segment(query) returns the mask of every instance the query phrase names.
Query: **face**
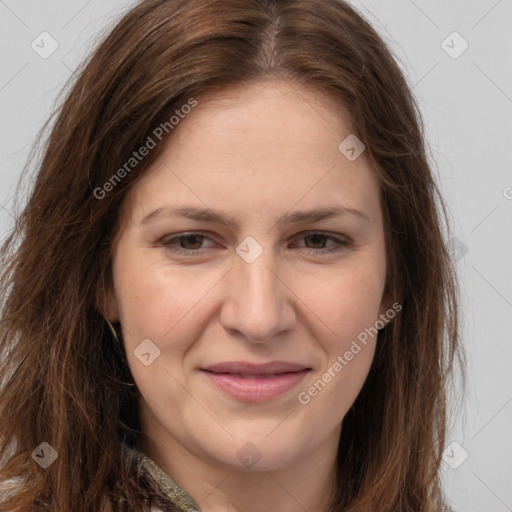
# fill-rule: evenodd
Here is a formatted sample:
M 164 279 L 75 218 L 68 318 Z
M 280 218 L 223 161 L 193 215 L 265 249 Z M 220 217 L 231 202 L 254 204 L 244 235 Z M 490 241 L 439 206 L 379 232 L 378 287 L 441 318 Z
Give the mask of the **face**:
M 180 446 L 204 460 L 247 471 L 258 458 L 257 469 L 279 469 L 329 445 L 330 452 L 338 443 L 342 419 L 355 400 L 367 376 L 374 354 L 376 337 L 367 334 L 389 307 L 383 296 L 386 273 L 385 242 L 378 183 L 364 152 L 354 161 L 337 147 L 352 131 L 348 112 L 331 98 L 306 88 L 270 81 L 235 90 L 196 97 L 198 104 L 174 129 L 163 153 L 126 197 L 113 256 L 113 288 L 108 298 L 108 319 L 120 322 L 130 368 L 141 395 L 140 410 L 143 431 L 158 447 Z

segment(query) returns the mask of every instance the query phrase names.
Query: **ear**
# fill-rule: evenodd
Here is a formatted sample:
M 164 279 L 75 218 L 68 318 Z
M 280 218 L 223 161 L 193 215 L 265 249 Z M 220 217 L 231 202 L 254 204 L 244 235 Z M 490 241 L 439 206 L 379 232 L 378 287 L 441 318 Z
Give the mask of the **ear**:
M 386 325 L 392 322 L 393 319 L 396 314 L 396 310 L 394 304 L 393 297 L 389 291 L 385 291 L 383 295 L 381 303 L 379 309 L 379 317 L 378 319 Z
M 112 286 L 103 286 L 99 287 L 96 295 L 96 299 L 95 306 L 102 316 L 111 323 L 118 322 L 119 320 L 119 311 L 118 302 L 116 297 L 115 292 Z

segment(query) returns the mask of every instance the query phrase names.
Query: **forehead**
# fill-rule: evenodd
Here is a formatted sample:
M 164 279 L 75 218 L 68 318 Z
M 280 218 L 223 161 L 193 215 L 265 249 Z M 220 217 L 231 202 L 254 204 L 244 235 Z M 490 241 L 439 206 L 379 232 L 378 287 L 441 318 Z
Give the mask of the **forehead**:
M 339 149 L 339 145 L 353 130 L 352 122 L 347 110 L 340 102 L 322 92 L 283 82 L 268 81 L 230 90 L 211 92 L 196 97 L 197 106 L 181 120 L 165 143 L 163 152 L 131 191 L 132 213 L 140 220 L 152 208 L 175 202 L 193 202 L 196 206 L 222 210 L 228 208 L 240 214 L 255 209 L 261 214 L 274 213 L 280 216 L 300 201 L 301 209 L 337 203 L 349 208 L 364 205 L 370 215 L 378 217 L 380 209 L 377 179 L 364 154 L 352 162 Z

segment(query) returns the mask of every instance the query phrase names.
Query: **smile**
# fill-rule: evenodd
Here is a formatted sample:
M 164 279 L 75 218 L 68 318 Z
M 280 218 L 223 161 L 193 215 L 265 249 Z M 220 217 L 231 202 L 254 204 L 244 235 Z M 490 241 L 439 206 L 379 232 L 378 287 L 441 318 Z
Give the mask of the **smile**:
M 237 400 L 248 402 L 261 402 L 274 399 L 290 390 L 298 384 L 311 369 L 289 364 L 271 363 L 264 365 L 252 365 L 236 363 L 219 365 L 201 371 L 215 387 Z M 282 370 L 286 367 L 286 371 L 270 371 L 280 365 Z M 229 365 L 235 371 L 218 371 L 228 369 Z

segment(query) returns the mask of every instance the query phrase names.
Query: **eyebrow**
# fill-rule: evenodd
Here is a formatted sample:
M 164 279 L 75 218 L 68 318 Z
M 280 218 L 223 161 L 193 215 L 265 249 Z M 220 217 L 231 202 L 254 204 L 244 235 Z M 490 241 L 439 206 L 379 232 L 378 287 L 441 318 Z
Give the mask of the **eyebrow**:
M 184 217 L 193 220 L 220 224 L 233 231 L 239 227 L 239 222 L 234 218 L 220 212 L 217 212 L 207 208 L 201 208 L 183 205 L 184 206 L 165 205 L 154 210 L 145 216 L 141 221 L 141 225 L 146 224 L 152 220 L 158 218 L 172 216 Z M 337 217 L 346 217 L 360 219 L 364 224 L 371 225 L 371 220 L 367 214 L 355 208 L 347 207 L 339 205 L 334 205 L 316 209 L 297 211 L 290 213 L 286 213 L 277 219 L 276 224 L 286 225 L 287 224 L 294 224 L 302 222 L 314 222 Z

